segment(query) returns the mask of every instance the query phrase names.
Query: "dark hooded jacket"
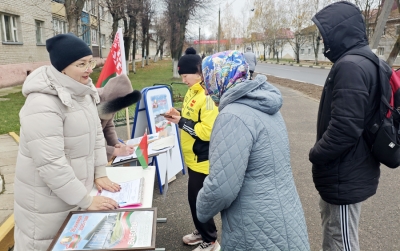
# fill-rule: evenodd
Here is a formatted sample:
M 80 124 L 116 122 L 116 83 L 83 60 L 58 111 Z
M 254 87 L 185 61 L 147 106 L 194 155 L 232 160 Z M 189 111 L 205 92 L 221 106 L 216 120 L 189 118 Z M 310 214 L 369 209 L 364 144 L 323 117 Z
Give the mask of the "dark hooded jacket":
M 380 165 L 370 153 L 370 142 L 366 128 L 368 123 L 378 107 L 379 102 L 378 69 L 373 62 L 362 56 L 352 54 L 357 49 L 373 54 L 368 45 L 363 18 L 359 9 L 354 5 L 348 2 L 338 2 L 325 7 L 311 19 L 317 26 L 322 36 L 325 50 L 324 55 L 334 63 L 325 83 L 320 102 L 317 125 L 317 139 L 316 143 L 309 153 L 309 159 L 313 165 L 312 169 L 314 183 L 323 200 L 332 204 L 354 204 L 365 200 L 376 193 L 380 174 Z

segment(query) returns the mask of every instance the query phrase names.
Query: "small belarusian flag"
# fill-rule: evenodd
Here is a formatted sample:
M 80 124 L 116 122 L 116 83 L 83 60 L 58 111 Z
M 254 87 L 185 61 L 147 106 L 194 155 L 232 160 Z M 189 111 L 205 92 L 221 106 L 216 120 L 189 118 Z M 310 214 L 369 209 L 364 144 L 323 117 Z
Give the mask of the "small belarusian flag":
M 138 146 L 135 151 L 135 152 L 140 163 L 144 170 L 145 169 L 148 167 L 148 140 L 147 133 L 146 131 L 140 142 Z
M 104 87 L 110 78 L 123 74 L 127 74 L 126 65 L 125 53 L 123 37 L 122 28 L 118 28 L 118 29 L 113 42 L 112 47 L 111 47 L 105 63 L 96 84 L 96 88 Z

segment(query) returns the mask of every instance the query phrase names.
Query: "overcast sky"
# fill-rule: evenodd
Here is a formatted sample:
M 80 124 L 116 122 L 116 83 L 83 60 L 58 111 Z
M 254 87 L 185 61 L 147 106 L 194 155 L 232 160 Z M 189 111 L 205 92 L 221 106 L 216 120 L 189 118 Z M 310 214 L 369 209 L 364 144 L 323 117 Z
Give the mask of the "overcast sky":
M 253 8 L 252 4 L 252 0 L 221 0 L 219 1 L 213 1 L 214 5 L 205 15 L 210 16 L 207 19 L 206 23 L 199 24 L 198 22 L 192 22 L 188 27 L 189 33 L 193 36 L 198 37 L 198 30 L 201 26 L 201 36 L 211 36 L 211 26 L 216 26 L 218 23 L 218 13 L 219 5 L 221 8 L 221 20 L 224 14 L 224 8 L 228 3 L 235 16 L 239 17 L 241 19 L 243 15 L 242 12 L 249 11 Z M 247 17 L 250 15 L 248 13 Z

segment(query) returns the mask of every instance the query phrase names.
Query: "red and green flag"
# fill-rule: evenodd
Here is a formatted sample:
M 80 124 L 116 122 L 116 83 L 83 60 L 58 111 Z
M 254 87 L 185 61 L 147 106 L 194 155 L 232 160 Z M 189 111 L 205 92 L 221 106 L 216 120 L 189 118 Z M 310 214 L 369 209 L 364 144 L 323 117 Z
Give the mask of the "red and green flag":
M 125 74 L 127 73 L 126 68 L 126 63 L 124 45 L 123 41 L 122 28 L 118 28 L 118 30 L 116 34 L 111 48 L 97 82 L 95 87 L 99 88 L 105 86 L 109 79 L 114 77 L 118 75 Z
M 144 170 L 145 169 L 148 167 L 148 140 L 147 133 L 146 131 L 140 142 L 138 146 L 135 151 L 137 158 Z

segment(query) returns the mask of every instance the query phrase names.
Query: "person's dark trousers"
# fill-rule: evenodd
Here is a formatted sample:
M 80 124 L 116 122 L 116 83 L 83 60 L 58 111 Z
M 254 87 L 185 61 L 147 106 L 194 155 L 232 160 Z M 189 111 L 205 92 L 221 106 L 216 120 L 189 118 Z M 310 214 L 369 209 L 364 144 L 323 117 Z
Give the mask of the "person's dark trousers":
M 250 80 L 254 79 L 253 78 L 253 75 L 254 71 L 250 70 L 249 69 L 250 75 Z
M 207 223 L 202 223 L 198 220 L 196 210 L 196 204 L 197 196 L 200 190 L 203 186 L 203 182 L 208 175 L 191 170 L 188 166 L 188 173 L 189 177 L 188 184 L 188 199 L 191 211 L 193 221 L 196 228 L 201 235 L 204 242 L 215 242 L 217 239 L 217 232 L 215 224 L 213 218 L 206 222 Z

